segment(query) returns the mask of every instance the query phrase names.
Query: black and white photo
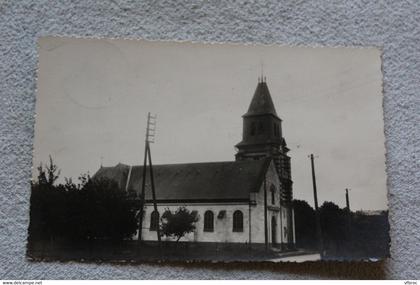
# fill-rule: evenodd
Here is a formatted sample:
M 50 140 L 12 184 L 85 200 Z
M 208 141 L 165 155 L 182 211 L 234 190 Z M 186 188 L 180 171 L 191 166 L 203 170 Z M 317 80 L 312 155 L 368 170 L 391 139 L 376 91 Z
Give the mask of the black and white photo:
M 40 38 L 31 204 L 27 256 L 35 260 L 61 260 L 123 262 L 170 260 L 195 261 L 253 261 L 294 262 L 324 260 L 379 260 L 389 256 L 389 235 L 382 100 L 381 50 L 373 48 L 340 48 L 158 42 L 138 40 L 56 38 Z

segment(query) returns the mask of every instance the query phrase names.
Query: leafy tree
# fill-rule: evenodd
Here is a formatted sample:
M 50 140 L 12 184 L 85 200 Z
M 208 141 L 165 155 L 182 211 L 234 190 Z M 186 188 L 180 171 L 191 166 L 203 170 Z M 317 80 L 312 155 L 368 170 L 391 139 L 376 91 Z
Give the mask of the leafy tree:
M 346 219 L 346 215 L 345 211 L 338 206 L 332 202 L 324 202 L 320 208 L 321 224 L 324 236 L 332 240 L 344 240 L 345 236 Z
M 179 207 L 174 214 L 170 210 L 165 211 L 162 217 L 162 223 L 161 234 L 170 237 L 176 238 L 177 243 L 185 234 L 195 231 L 195 224 L 198 220 L 198 216 L 196 211 L 190 211 L 184 207 Z
M 49 164 L 43 165 L 42 163 L 37 167 L 38 173 L 37 180 L 31 183 L 30 213 L 29 235 L 29 239 L 52 239 L 55 233 L 60 232 L 58 219 L 58 214 L 62 209 L 61 205 L 62 203 L 61 199 L 62 197 L 54 185 L 60 174 L 60 171 L 49 155 Z
M 346 227 L 347 223 L 345 210 L 340 208 L 332 202 L 325 201 L 319 209 L 320 211 L 320 215 L 322 232 L 324 243 L 326 250 L 334 251 L 338 251 L 344 242 L 346 238 Z
M 293 205 L 295 217 L 295 228 L 296 240 L 297 246 L 302 247 L 313 247 L 317 245 L 316 226 L 316 222 L 315 211 L 306 201 L 300 200 L 293 200 Z
M 53 186 L 55 182 L 59 177 L 61 171 L 59 170 L 57 166 L 53 161 L 51 156 L 49 156 L 49 164 L 45 164 L 45 169 L 41 162 L 38 168 L 38 183 L 41 185 Z
M 136 232 L 137 228 L 136 212 L 138 207 L 134 200 L 128 199 L 125 192 L 119 188 L 117 182 L 107 179 L 90 179 L 82 186 L 82 193 L 84 197 L 85 207 L 85 230 L 84 234 L 87 239 L 110 238 L 115 240 L 119 240 L 131 237 Z
M 389 256 L 389 247 L 390 239 L 389 232 L 388 211 L 382 211 L 374 214 L 370 214 L 359 211 L 355 213 L 354 212 L 351 227 L 351 248 L 353 252 L 362 252 L 364 256 L 375 257 L 382 257 Z
M 71 178 L 65 178 L 65 184 L 56 184 L 61 172 L 50 157 L 49 164 L 45 166 L 41 164 L 38 168 L 38 180 L 32 183 L 29 234 L 29 240 L 53 240 L 57 238 L 68 240 L 82 240 L 105 239 L 121 240 L 132 236 L 137 231 L 137 223 L 136 214 L 138 207 L 134 199 L 121 190 L 116 182 L 106 179 L 93 179 L 87 174 L 82 174 L 78 179 L 78 184 L 74 183 Z
M 327 258 L 334 259 L 380 257 L 389 256 L 389 225 L 386 211 L 378 213 L 356 212 L 348 212 L 346 208 L 341 208 L 334 203 L 326 201 L 319 207 L 324 248 L 326 251 Z M 294 200 L 293 203 L 295 214 L 295 221 L 296 241 L 298 247 L 316 247 L 317 243 L 316 231 L 315 210 L 304 201 Z

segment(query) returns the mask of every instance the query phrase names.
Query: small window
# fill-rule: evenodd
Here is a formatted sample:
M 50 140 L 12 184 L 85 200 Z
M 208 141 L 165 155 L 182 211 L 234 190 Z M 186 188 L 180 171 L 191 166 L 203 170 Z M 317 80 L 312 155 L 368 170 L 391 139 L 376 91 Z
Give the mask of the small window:
M 274 185 L 271 185 L 270 192 L 271 190 L 271 204 L 274 205 L 275 205 L 275 191 L 276 193 L 275 189 L 276 190 Z
M 264 126 L 262 122 L 259 122 L 258 127 L 258 134 L 263 134 L 264 132 Z
M 213 232 L 214 230 L 214 215 L 212 211 L 206 211 L 204 215 L 204 232 Z
M 251 133 L 250 131 L 251 136 L 254 136 L 256 132 L 256 127 L 255 122 L 252 122 L 251 125 Z
M 159 224 L 159 213 L 160 212 L 154 211 L 151 213 L 150 224 L 149 230 L 152 231 L 157 231 Z
M 234 212 L 233 217 L 233 232 L 243 232 L 243 213 L 240 211 L 238 210 Z
M 280 133 L 279 124 L 275 123 L 273 123 L 273 132 L 276 137 L 280 136 Z

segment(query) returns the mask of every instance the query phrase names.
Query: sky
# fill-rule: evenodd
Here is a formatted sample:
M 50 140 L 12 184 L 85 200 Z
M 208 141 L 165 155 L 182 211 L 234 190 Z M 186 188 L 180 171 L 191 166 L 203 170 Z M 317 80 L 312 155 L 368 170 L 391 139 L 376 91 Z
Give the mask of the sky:
M 232 161 L 236 152 L 234 145 L 242 139 L 242 116 L 247 110 L 261 74 L 265 76 L 277 113 L 282 120 L 283 134 L 290 149 L 294 198 L 305 200 L 313 206 L 313 195 L 309 154 L 314 153 L 319 203 L 330 201 L 345 207 L 345 188 L 350 188 L 350 205 L 353 210 L 374 210 L 387 209 L 387 194 L 385 168 L 385 143 L 383 126 L 381 52 L 374 48 L 321 48 L 253 45 L 153 42 L 140 40 L 47 38 L 39 40 L 39 56 L 34 153 L 34 176 L 39 163 L 48 161 L 49 154 L 61 170 L 61 179 L 68 177 L 75 179 L 82 173 L 94 174 L 101 165 L 112 166 L 121 163 L 132 165 L 142 164 L 143 160 L 146 121 L 148 112 L 157 115 L 157 133 L 155 143 L 151 145 L 153 164 L 162 164 L 194 162 Z

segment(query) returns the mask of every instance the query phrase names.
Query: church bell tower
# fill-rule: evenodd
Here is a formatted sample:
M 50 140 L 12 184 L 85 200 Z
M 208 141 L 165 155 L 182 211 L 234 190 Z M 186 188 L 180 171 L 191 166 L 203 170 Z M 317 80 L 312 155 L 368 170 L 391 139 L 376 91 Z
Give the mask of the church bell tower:
M 283 186 L 282 201 L 285 204 L 290 204 L 292 197 L 292 184 L 291 175 L 290 158 L 287 154 L 289 150 L 287 147 L 282 131 L 282 121 L 277 114 L 266 82 L 265 77 L 259 78 L 257 86 L 247 112 L 242 116 L 243 120 L 243 130 L 242 141 L 235 146 L 237 149 L 236 160 L 256 160 L 271 157 L 274 162 L 281 182 Z

